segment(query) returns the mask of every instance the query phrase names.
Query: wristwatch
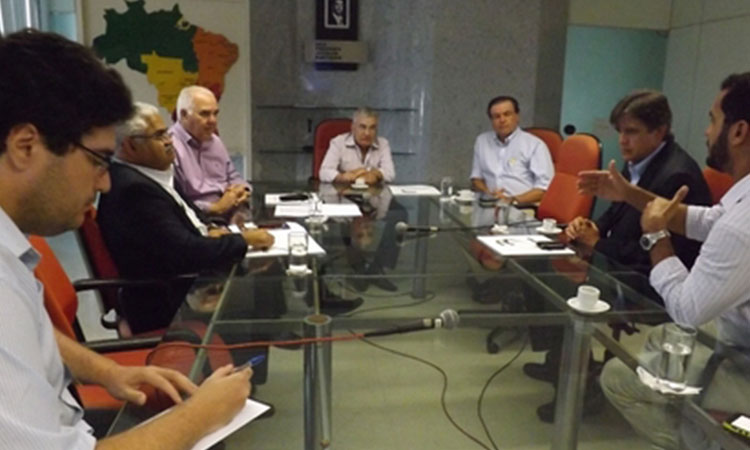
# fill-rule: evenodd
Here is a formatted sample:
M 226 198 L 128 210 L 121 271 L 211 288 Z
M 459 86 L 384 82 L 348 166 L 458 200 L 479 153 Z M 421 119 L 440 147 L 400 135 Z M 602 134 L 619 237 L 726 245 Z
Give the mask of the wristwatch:
M 650 251 L 653 246 L 661 239 L 669 237 L 670 235 L 669 231 L 665 229 L 659 231 L 648 233 L 643 234 L 640 240 L 640 246 L 646 251 Z

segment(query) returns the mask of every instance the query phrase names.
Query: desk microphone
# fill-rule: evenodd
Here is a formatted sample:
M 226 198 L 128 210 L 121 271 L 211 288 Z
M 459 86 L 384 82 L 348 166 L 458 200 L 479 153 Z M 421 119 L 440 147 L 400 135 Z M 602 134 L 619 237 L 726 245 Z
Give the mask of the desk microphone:
M 452 329 L 458 326 L 460 319 L 459 315 L 454 309 L 446 309 L 440 313 L 438 317 L 434 318 L 426 318 L 412 324 L 404 325 L 388 329 L 369 332 L 364 334 L 364 338 L 411 332 L 415 331 L 444 328 L 447 329 Z

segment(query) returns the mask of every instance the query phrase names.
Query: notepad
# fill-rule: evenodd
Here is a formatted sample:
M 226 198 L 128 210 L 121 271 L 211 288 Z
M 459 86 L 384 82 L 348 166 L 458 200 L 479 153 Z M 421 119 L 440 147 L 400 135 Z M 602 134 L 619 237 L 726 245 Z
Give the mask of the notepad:
M 267 229 L 266 231 L 274 237 L 274 243 L 272 247 L 267 250 L 255 250 L 249 247 L 245 258 L 259 258 L 285 256 L 289 254 L 288 243 L 288 236 L 290 232 L 295 231 L 307 232 L 303 226 L 295 222 L 287 222 L 288 228 Z M 326 254 L 325 250 L 308 234 L 308 254 L 314 256 L 320 256 Z
M 564 255 L 573 255 L 576 253 L 570 248 L 546 250 L 537 246 L 537 242 L 552 242 L 550 238 L 539 235 L 504 235 L 502 236 L 494 235 L 488 236 L 478 236 L 478 240 L 483 244 L 502 256 L 541 256 Z
M 390 185 L 388 186 L 391 192 L 394 196 L 440 196 L 441 194 L 439 190 L 435 187 L 430 185 L 421 185 L 417 184 L 415 185 Z
M 353 203 L 325 203 L 320 206 L 322 215 L 329 218 L 342 217 L 358 217 L 362 215 L 361 211 L 357 205 Z M 300 218 L 312 216 L 312 206 L 308 203 L 299 203 L 297 204 L 281 204 L 276 206 L 274 213 L 275 217 L 283 217 Z

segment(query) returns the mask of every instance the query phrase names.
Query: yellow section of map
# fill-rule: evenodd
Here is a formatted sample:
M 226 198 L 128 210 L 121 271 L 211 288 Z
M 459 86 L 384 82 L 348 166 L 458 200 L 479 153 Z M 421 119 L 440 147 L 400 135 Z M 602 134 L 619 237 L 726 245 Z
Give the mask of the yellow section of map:
M 177 98 L 181 89 L 184 87 L 196 84 L 198 77 L 198 72 L 184 72 L 182 59 L 165 57 L 160 56 L 153 52 L 150 54 L 141 54 L 141 61 L 148 66 L 146 74 L 148 82 L 155 87 L 158 93 L 158 104 L 171 113 L 175 110 Z

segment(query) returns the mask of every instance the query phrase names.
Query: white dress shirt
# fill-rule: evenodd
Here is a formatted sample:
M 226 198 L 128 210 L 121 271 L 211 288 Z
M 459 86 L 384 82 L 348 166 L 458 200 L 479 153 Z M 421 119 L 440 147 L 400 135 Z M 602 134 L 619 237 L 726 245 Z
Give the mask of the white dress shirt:
M 362 151 L 356 143 L 352 134 L 348 132 L 335 137 L 331 140 L 319 172 L 319 177 L 322 182 L 333 182 L 338 174 L 361 168 L 376 169 L 383 173 L 383 182 L 392 182 L 395 178 L 395 170 L 392 159 L 391 150 L 387 139 L 378 136 L 364 157 Z
M 651 283 L 664 300 L 668 312 L 675 322 L 696 326 L 717 319 L 719 337 L 723 342 L 748 348 L 750 344 L 750 197 L 750 174 L 735 184 L 722 198 L 719 204 L 712 207 L 688 206 L 686 222 L 686 237 L 704 242 L 692 270 L 688 271 L 676 256 L 666 258 L 653 268 L 650 275 Z
M 0 448 L 15 449 L 92 449 L 97 444 L 89 425 L 82 419 L 83 411 L 67 389 L 71 381 L 70 373 L 64 368 L 51 323 L 43 304 L 43 286 L 33 277 L 33 271 L 40 259 L 39 255 L 6 213 L 0 207 L 0 302 L 2 309 L 0 316 Z
M 495 132 L 491 131 L 480 134 L 475 141 L 473 163 L 470 178 L 483 179 L 490 191 L 501 189 L 512 196 L 523 194 L 535 188 L 546 190 L 554 175 L 554 168 L 548 148 L 539 138 L 517 127 L 504 141 L 500 141 Z

